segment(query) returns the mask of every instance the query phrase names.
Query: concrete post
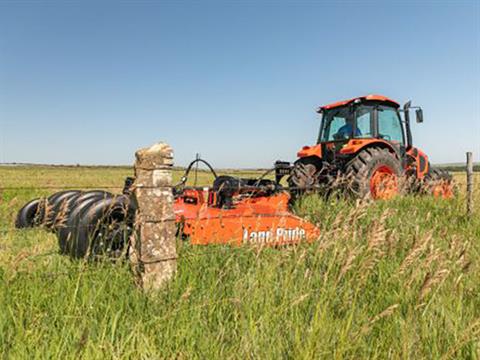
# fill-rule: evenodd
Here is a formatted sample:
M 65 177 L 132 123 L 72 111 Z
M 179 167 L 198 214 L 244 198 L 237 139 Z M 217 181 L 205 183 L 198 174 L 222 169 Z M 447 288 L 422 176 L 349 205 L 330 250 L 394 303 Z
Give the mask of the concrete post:
M 131 240 L 131 250 L 130 257 L 137 274 L 140 285 L 146 290 L 155 290 L 160 288 L 175 275 L 177 254 L 176 254 L 175 221 L 173 210 L 172 177 L 173 152 L 169 145 L 162 143 L 158 143 L 148 148 L 141 149 L 136 152 L 134 194 L 138 207 L 134 234 Z

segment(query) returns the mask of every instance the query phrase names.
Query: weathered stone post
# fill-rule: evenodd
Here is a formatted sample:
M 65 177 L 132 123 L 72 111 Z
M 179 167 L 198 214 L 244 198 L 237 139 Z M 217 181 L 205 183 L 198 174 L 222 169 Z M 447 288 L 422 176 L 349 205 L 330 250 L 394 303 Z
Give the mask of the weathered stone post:
M 139 283 L 145 290 L 155 290 L 160 288 L 175 274 L 176 268 L 175 220 L 173 210 L 172 177 L 173 151 L 170 146 L 164 143 L 158 143 L 148 148 L 141 149 L 136 152 L 135 171 L 134 196 L 138 205 L 134 234 L 131 239 L 131 249 L 130 258 L 138 277 Z

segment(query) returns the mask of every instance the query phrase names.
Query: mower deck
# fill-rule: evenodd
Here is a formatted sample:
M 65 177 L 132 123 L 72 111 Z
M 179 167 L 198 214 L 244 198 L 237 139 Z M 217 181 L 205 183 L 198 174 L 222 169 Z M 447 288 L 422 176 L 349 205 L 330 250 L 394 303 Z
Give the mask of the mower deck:
M 215 207 L 212 202 L 214 192 L 210 189 L 189 189 L 175 201 L 174 208 L 177 223 L 181 224 L 182 234 L 189 238 L 190 242 L 196 245 L 219 244 L 230 244 L 239 245 L 244 244 L 267 245 L 283 245 L 297 243 L 304 240 L 312 241 L 319 237 L 319 229 L 309 222 L 288 212 L 289 193 L 281 192 L 269 196 L 247 197 L 237 200 L 231 208 L 223 208 Z

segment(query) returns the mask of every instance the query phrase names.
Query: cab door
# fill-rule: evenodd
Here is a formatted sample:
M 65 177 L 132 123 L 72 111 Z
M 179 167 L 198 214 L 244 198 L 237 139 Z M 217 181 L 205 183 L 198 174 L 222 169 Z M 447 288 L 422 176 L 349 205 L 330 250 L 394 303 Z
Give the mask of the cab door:
M 405 135 L 400 116 L 396 108 L 381 105 L 377 107 L 377 128 L 376 126 L 377 137 L 391 143 L 394 147 L 398 151 L 402 158 L 405 154 L 406 148 Z

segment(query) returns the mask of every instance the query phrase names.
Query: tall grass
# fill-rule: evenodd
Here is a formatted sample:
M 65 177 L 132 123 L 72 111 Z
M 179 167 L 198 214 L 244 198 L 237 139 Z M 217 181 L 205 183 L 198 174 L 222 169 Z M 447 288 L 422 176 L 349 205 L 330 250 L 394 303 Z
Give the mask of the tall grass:
M 0 352 L 4 358 L 377 358 L 458 358 L 475 359 L 480 357 L 480 276 L 478 261 L 480 257 L 480 218 L 466 219 L 463 199 L 462 195 L 452 201 L 407 197 L 386 202 L 356 203 L 338 199 L 324 200 L 315 196 L 306 197 L 295 211 L 320 225 L 322 235 L 318 242 L 280 249 L 218 246 L 195 247 L 179 240 L 179 272 L 168 288 L 152 296 L 146 296 L 136 289 L 127 264 L 75 262 L 56 254 L 42 256 L 56 249 L 56 241 L 53 235 L 35 230 L 17 232 L 9 228 L 0 235 Z M 10 226 L 14 211 L 33 193 L 25 194 L 12 191 L 4 194 L 0 205 L 1 225 Z M 101 181 L 102 172 L 98 170 L 97 181 Z

